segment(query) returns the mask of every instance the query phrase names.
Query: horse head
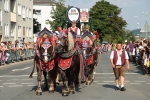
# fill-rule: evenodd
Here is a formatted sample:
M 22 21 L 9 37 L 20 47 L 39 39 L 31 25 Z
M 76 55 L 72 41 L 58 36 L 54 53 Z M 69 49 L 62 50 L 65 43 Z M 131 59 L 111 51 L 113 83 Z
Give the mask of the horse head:
M 52 37 L 46 37 L 42 36 L 44 37 L 40 37 L 37 42 L 38 46 L 38 48 L 37 48 L 40 54 L 40 59 L 44 61 L 46 63 L 52 59 L 54 53 L 54 49 L 55 45 L 54 47 L 54 41 L 53 43 Z
M 71 50 L 74 48 L 74 42 L 72 34 L 71 34 L 69 31 L 67 36 L 65 33 L 60 33 L 59 37 L 58 35 L 58 40 L 56 42 L 56 48 L 55 49 L 57 53 L 60 53 L 61 51 L 61 53 L 70 51 Z

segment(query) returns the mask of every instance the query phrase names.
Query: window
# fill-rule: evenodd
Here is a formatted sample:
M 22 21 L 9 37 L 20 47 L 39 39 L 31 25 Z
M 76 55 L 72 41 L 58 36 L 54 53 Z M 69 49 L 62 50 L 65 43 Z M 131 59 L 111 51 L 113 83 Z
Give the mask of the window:
M 41 10 L 37 10 L 35 11 L 36 15 L 41 15 Z
M 5 24 L 5 37 L 9 37 L 9 25 L 7 24 Z
M 31 19 L 32 18 L 31 15 L 31 9 L 29 9 L 29 18 Z
M 22 17 L 25 18 L 25 10 L 26 10 L 24 5 L 23 7 L 22 5 Z
M 29 15 L 28 10 L 30 9 L 26 8 L 26 16 L 28 19 L 28 13 Z
M 33 29 L 29 28 L 29 34 L 28 34 L 31 39 L 32 37 L 32 30 Z
M 2 26 L 2 9 L 0 9 L 0 26 Z
M 10 33 L 11 37 L 14 37 L 14 24 L 11 24 L 11 32 Z
M 29 29 L 30 28 L 26 27 L 26 36 L 28 39 L 29 35 L 28 36 L 29 33 Z
M 21 11 L 22 7 L 21 9 L 21 4 L 18 4 L 18 15 L 21 15 Z
M 21 37 L 21 26 L 18 26 L 18 37 Z
M 7 13 L 9 10 L 9 0 L 4 0 L 4 9 Z

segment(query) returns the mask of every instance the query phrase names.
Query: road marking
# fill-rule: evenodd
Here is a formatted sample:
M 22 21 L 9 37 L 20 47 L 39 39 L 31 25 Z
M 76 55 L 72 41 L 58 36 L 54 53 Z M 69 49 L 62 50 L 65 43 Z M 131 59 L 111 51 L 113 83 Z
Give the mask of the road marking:
M 26 85 L 29 86 L 36 86 L 34 85 Z
M 35 84 L 33 83 L 20 83 L 23 84 Z
M 33 76 L 38 74 L 37 73 L 36 71 L 34 74 L 33 72 Z
M 1 77 L 8 77 L 6 78 L 15 77 L 29 77 L 29 75 L 4 75 L 0 76 Z M 36 76 L 38 75 L 33 75 Z
M 105 77 L 94 77 L 97 78 L 107 78 Z
M 116 78 L 114 77 L 108 77 L 111 78 Z
M 95 82 L 100 82 L 98 81 L 92 81 Z
M 33 79 L 21 79 L 24 80 L 35 80 Z
M 11 80 L 7 80 L 7 81 L 18 80 L 20 79 L 9 79 Z
M 0 81 L 2 81 L 1 79 Z
M 129 83 L 132 84 L 142 84 L 140 83 Z
M 108 75 L 113 74 L 115 73 L 96 73 L 97 75 L 102 74 Z M 134 74 L 132 75 L 136 74 L 135 75 L 140 73 L 126 73 L 127 75 L 131 75 Z
M 26 67 L 22 69 L 15 69 L 11 71 L 22 71 L 30 68 L 32 67 Z
M 0 86 L 0 87 L 4 87 L 5 86 Z
M 110 84 L 108 83 L 96 83 L 99 84 Z
M 150 84 L 150 83 L 146 83 L 146 84 Z
M 147 82 L 145 81 L 133 81 L 136 82 Z
M 5 85 L 15 84 L 17 83 L 2 83 Z
M 105 82 L 116 82 L 114 81 L 102 81 Z
M 129 81 L 124 81 L 127 82 L 131 82 Z
M 22 85 L 9 85 L 11 86 L 7 86 L 10 87 L 22 87 Z

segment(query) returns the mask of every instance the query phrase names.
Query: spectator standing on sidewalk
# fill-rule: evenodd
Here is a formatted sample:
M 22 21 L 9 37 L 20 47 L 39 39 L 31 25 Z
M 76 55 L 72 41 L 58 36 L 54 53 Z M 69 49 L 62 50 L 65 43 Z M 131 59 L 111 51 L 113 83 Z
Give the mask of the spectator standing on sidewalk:
M 110 62 L 112 66 L 114 72 L 115 78 L 116 86 L 115 90 L 125 91 L 126 90 L 124 86 L 124 85 L 125 77 L 124 79 L 125 75 L 125 63 L 128 71 L 130 68 L 128 59 L 129 59 L 128 55 L 126 51 L 122 49 L 122 43 L 120 42 L 118 42 L 116 46 L 117 46 L 116 49 L 117 50 L 112 51 L 110 57 Z M 120 77 L 121 85 L 121 89 L 119 86 L 119 79 Z
M 131 40 L 129 44 L 129 49 L 130 61 L 133 62 L 133 53 L 134 45 Z

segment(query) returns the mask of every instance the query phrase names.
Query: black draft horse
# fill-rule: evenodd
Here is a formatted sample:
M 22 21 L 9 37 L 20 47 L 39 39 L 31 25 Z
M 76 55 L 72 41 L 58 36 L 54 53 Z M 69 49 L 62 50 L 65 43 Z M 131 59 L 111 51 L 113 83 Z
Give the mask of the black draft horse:
M 61 59 L 67 59 L 71 57 L 72 57 L 72 61 L 69 63 L 71 63 L 69 68 L 68 68 L 65 70 L 61 69 L 63 68 L 58 67 L 58 69 L 60 72 L 63 83 L 62 94 L 64 96 L 68 96 L 70 92 L 71 93 L 74 94 L 75 92 L 75 87 L 78 87 L 79 85 L 79 79 L 80 63 L 80 59 L 76 49 L 74 47 L 74 43 L 75 45 L 72 33 L 68 32 L 68 36 L 67 37 L 63 37 L 63 36 L 58 38 L 58 41 L 56 43 L 56 47 L 55 52 L 56 50 L 57 56 Z M 59 63 L 60 63 L 59 59 L 58 62 Z

